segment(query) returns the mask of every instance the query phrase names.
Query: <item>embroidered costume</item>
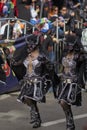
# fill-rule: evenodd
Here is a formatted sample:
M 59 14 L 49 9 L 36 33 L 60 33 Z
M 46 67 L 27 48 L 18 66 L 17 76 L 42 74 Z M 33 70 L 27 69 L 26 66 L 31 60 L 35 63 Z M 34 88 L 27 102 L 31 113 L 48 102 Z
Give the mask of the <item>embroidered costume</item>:
M 62 66 L 63 70 L 62 68 L 61 80 L 57 93 L 57 98 L 59 102 L 62 107 L 66 117 L 66 129 L 69 130 L 75 130 L 74 119 L 73 121 L 73 116 L 71 108 L 71 105 L 81 106 L 81 100 L 82 102 L 81 95 L 81 89 L 84 88 L 84 82 L 83 77 L 84 73 L 85 61 L 85 56 L 82 48 L 80 48 L 80 43 L 78 44 L 77 40 L 76 42 L 76 37 L 74 36 L 70 36 L 69 35 L 68 40 L 71 38 L 71 42 L 69 41 L 67 41 L 66 46 L 65 44 L 65 49 L 64 51 L 65 53 L 62 58 L 62 63 L 61 61 Z M 75 41 L 73 42 L 72 43 L 73 39 L 73 37 Z

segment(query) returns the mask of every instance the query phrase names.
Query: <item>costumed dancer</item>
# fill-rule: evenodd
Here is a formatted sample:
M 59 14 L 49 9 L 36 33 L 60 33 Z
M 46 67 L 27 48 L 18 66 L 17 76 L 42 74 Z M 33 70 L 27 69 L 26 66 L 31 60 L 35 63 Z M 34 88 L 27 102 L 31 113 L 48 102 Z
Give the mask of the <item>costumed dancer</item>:
M 81 89 L 84 88 L 85 84 L 84 85 L 83 77 L 85 61 L 85 56 L 82 48 L 80 43 L 78 43 L 77 37 L 73 35 L 72 36 L 68 35 L 66 39 L 65 49 L 64 50 L 64 54 L 62 58 L 62 65 L 63 67 L 61 76 L 61 80 L 57 93 L 57 98 L 59 103 L 63 109 L 64 112 L 66 117 L 66 129 L 69 130 L 75 130 L 75 126 L 74 122 L 73 115 L 71 108 L 72 105 L 81 106 Z
M 4 61 L 2 56 L 3 54 L 2 50 L 0 48 L 0 84 L 6 84 L 6 76 L 4 71 L 3 68 Z
M 23 62 L 26 68 L 26 73 L 23 79 L 20 83 L 20 84 L 22 88 L 17 100 L 28 105 L 30 109 L 31 121 L 29 122 L 33 124 L 33 128 L 37 128 L 41 126 L 41 120 L 39 110 L 37 104 L 37 102 L 45 102 L 45 95 L 49 89 L 49 88 L 53 86 L 54 80 L 55 75 L 54 68 L 53 64 L 47 59 L 45 55 L 40 53 L 39 50 L 39 36 L 32 35 L 29 39 L 26 40 L 27 44 L 28 51 L 28 55 L 24 61 L 25 62 Z M 56 76 L 57 78 L 57 75 Z
M 84 50 L 85 58 L 85 65 L 84 69 L 85 69 L 84 73 L 85 87 L 86 92 L 87 90 L 87 28 L 85 28 L 82 32 L 81 42 L 83 46 Z

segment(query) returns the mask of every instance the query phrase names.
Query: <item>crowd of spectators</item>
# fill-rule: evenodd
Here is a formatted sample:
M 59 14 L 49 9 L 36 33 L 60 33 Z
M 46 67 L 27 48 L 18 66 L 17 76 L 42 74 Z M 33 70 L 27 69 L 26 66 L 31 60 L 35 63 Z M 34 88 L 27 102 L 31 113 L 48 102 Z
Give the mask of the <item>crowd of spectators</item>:
M 38 28 L 38 30 L 46 34 L 44 37 L 44 49 L 46 52 L 46 50 L 52 53 L 49 53 L 49 58 L 50 56 L 52 61 L 54 60 L 53 51 L 52 52 L 54 44 L 54 43 L 58 43 L 58 38 L 60 39 L 65 37 L 68 33 L 74 34 L 75 32 L 75 28 L 77 28 L 77 22 L 74 20 L 78 20 L 81 21 L 81 19 L 84 19 L 83 16 L 83 12 L 85 12 L 86 12 L 87 15 L 87 6 L 86 0 L 85 1 L 85 3 L 83 3 L 83 0 L 0 0 L 0 18 L 17 18 L 25 20 L 29 22 L 37 28 Z M 9 24 L 9 33 L 10 37 L 8 38 L 13 39 L 19 37 L 24 34 L 24 23 L 22 23 L 18 20 L 11 20 L 10 23 L 7 23 L 7 22 L 2 24 L 0 28 L 0 34 L 2 39 L 6 39 L 7 37 L 7 30 L 8 24 Z M 85 4 L 86 9 L 82 12 L 81 12 L 84 7 Z M 30 31 L 32 31 L 28 28 L 27 26 L 27 30 Z M 86 20 L 87 16 L 85 16 L 85 18 Z M 66 22 L 66 27 L 65 24 L 65 20 Z
M 38 25 L 38 23 L 40 23 L 38 27 L 40 29 L 44 32 L 48 31 L 50 28 L 50 23 L 53 23 L 54 27 L 59 26 L 58 31 L 59 38 L 61 38 L 63 37 L 65 33 L 64 31 L 66 31 L 70 29 L 71 27 L 71 31 L 72 31 L 75 24 L 70 25 L 72 22 L 70 21 L 75 21 L 71 19 L 75 19 L 80 20 L 83 15 L 81 11 L 80 11 L 82 7 L 82 0 L 81 1 L 79 0 L 46 0 L 0 0 L 0 17 L 2 18 L 6 18 L 10 17 L 11 18 L 19 18 L 27 21 L 34 25 Z M 64 20 L 67 20 L 69 24 L 69 28 L 68 26 L 66 29 L 67 30 L 63 30 L 65 25 L 64 22 Z M 57 22 L 54 22 L 58 20 L 58 25 L 57 24 Z M 23 32 L 21 31 L 20 31 L 21 33 Z
M 68 19 L 73 16 L 74 17 L 78 19 L 79 19 L 79 10 L 81 7 L 81 2 L 78 0 L 61 0 L 63 1 L 57 0 L 17 0 L 19 1 L 15 0 L 0 0 L 0 17 L 2 18 L 6 18 L 11 17 L 9 18 L 14 18 L 14 17 L 22 19 L 27 21 L 30 22 L 35 25 L 36 24 L 39 22 L 41 25 L 42 26 L 38 26 L 42 29 L 43 28 L 44 30 L 42 31 L 46 31 L 50 29 L 48 28 L 50 28 L 48 24 L 50 23 L 47 21 L 54 22 L 55 22 L 57 18 L 59 20 L 58 22 L 59 28 L 59 32 L 60 38 L 63 34 L 63 32 L 62 32 L 64 25 L 64 20 L 67 19 Z M 44 19 L 40 20 L 42 19 L 40 18 L 46 18 Z M 55 24 L 57 23 L 53 24 L 56 26 Z

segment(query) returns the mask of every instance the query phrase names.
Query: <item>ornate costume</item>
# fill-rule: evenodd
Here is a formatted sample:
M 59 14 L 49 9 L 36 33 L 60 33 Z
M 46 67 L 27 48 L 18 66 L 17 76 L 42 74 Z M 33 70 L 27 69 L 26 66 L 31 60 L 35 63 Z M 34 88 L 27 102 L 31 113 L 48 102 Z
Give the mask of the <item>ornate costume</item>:
M 28 45 L 27 44 L 28 49 L 27 50 L 29 54 L 28 55 L 24 61 L 23 64 L 25 65 L 26 69 L 26 73 L 22 80 L 20 81 L 21 91 L 19 95 L 17 100 L 27 104 L 31 109 L 30 112 L 31 118 L 31 122 L 29 123 L 33 123 L 33 128 L 35 128 L 40 127 L 41 123 L 41 120 L 39 112 L 37 105 L 37 102 L 45 102 L 45 96 L 49 89 L 49 88 L 55 86 L 53 85 L 55 81 L 54 82 L 54 77 L 58 78 L 57 77 L 57 75 L 56 75 L 54 70 L 54 66 L 48 59 L 45 55 L 40 53 L 38 48 L 39 48 L 38 44 L 37 43 L 39 39 L 35 36 L 35 38 L 33 34 L 33 38 L 32 36 L 27 40 L 26 41 Z M 55 90 L 54 88 L 53 90 Z M 56 84 L 55 85 L 56 87 Z
M 4 70 L 2 68 L 2 64 L 3 66 L 4 62 L 1 55 L 0 56 L 0 84 L 5 84 L 6 80 L 6 76 Z M 0 53 L 1 53 L 1 52 L 0 51 Z
M 72 43 L 68 42 L 67 44 L 66 42 L 66 49 L 67 47 L 66 53 L 62 58 L 62 64 L 63 68 L 61 78 L 61 82 L 58 89 L 57 93 L 57 95 L 58 93 L 57 98 L 59 102 L 62 107 L 66 117 L 66 126 L 67 130 L 75 130 L 74 120 L 73 119 L 73 115 L 71 109 L 71 105 L 81 106 L 81 89 L 84 88 L 84 82 L 83 78 L 85 62 L 85 56 L 83 52 L 80 47 L 80 44 L 79 47 L 77 41 L 76 43 Z
M 37 101 L 41 102 L 44 96 L 47 92 L 50 87 L 52 87 L 52 80 L 53 80 L 51 76 L 53 73 L 53 66 L 49 61 L 44 55 L 40 55 L 36 58 L 31 61 L 32 62 L 32 71 L 31 68 L 30 69 L 31 65 L 29 61 L 31 60 L 31 55 L 29 55 L 29 56 L 24 62 L 25 65 L 27 69 L 27 73 L 26 74 L 21 82 L 22 87 L 21 94 L 19 96 L 20 101 L 23 101 L 23 99 L 26 95 L 29 98 L 34 100 Z
M 62 100 L 61 99 L 65 100 L 68 104 L 81 105 L 81 88 L 84 87 L 83 79 L 82 78 L 84 77 L 81 77 L 82 69 L 84 62 L 84 56 L 83 54 L 73 53 L 69 55 L 68 54 L 64 57 L 62 58 L 63 72 L 61 78 L 61 82 L 62 80 L 61 85 L 63 87 L 59 87 L 58 92 L 58 100 Z

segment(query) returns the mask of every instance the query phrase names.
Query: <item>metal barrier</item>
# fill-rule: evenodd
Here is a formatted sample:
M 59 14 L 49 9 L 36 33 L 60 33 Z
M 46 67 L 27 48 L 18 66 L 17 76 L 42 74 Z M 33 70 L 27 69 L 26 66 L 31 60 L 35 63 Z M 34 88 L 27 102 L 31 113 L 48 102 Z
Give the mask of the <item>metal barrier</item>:
M 52 23 L 53 26 L 56 22 L 56 38 L 60 40 L 61 40 L 63 39 L 59 39 L 59 35 L 58 30 L 60 27 L 58 23 L 61 22 L 65 23 L 64 24 L 63 28 L 62 26 L 64 34 L 66 32 L 67 20 L 67 19 L 60 20 L 56 19 L 57 20 Z M 82 21 L 76 20 L 75 19 L 76 24 L 75 25 L 76 28 L 80 28 L 83 29 L 83 19 L 80 20 Z
M 60 39 L 62 40 L 59 40 L 59 43 L 55 43 L 54 46 L 55 59 L 54 63 L 56 72 L 59 73 L 61 73 L 61 68 L 62 70 L 61 64 L 61 60 L 64 48 L 64 39 Z
M 0 31 L 1 31 L 2 26 L 5 24 L 7 24 L 8 28 L 7 29 L 7 34 L 6 39 L 8 40 L 12 40 L 9 35 L 10 27 L 10 23 L 11 21 L 15 21 L 15 24 L 23 24 L 24 27 L 22 31 L 22 35 L 23 35 L 27 34 L 27 30 L 30 30 L 28 29 L 32 30 L 32 33 L 36 27 L 29 22 L 22 19 L 16 18 L 0 18 Z M 20 21 L 20 23 L 16 23 L 19 21 Z M 15 39 L 17 38 L 12 38 Z M 5 39 L 0 39 L 3 40 Z M 2 32 L 0 32 L 0 33 L 1 33 Z
M 21 21 L 19 22 L 22 23 L 24 25 L 24 29 L 22 30 L 24 35 L 27 34 L 27 27 L 29 30 L 29 27 L 32 31 L 33 33 L 34 31 L 36 27 L 36 26 L 27 21 L 23 20 L 24 19 L 14 18 L 0 18 L 0 30 L 4 22 L 5 23 L 8 25 L 7 33 L 7 35 L 6 39 L 9 39 L 9 29 L 11 20 L 14 20 L 16 24 L 17 21 Z M 51 24 L 54 24 L 56 22 L 57 23 L 56 26 L 56 38 L 59 39 L 58 29 L 60 26 L 59 27 L 58 22 L 61 22 L 62 20 L 55 19 L 57 20 Z M 74 20 L 77 22 L 77 26 L 76 24 L 77 28 L 83 28 L 83 20 L 79 21 L 80 20 Z M 65 33 L 66 29 L 66 25 L 67 21 L 66 19 L 64 20 L 63 21 L 64 25 L 63 30 Z M 38 31 L 38 28 L 37 29 Z

